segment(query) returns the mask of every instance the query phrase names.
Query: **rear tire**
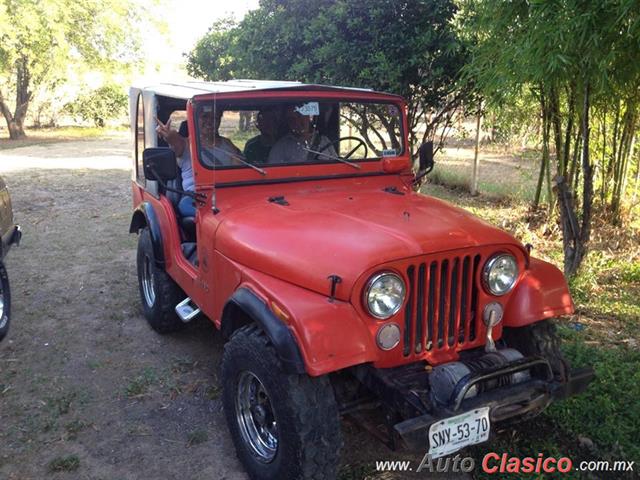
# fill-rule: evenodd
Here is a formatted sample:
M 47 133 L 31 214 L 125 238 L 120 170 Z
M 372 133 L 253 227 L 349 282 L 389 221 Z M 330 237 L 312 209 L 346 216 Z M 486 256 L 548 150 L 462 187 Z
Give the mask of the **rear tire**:
M 237 455 L 252 480 L 335 479 L 342 441 L 338 409 L 331 384 L 326 376 L 313 378 L 303 374 L 291 374 L 285 373 L 274 349 L 265 333 L 253 323 L 237 330 L 225 346 L 222 360 L 221 377 L 224 386 L 223 403 L 228 426 L 236 448 Z
M 569 366 L 560 349 L 560 339 L 558 336 L 555 325 L 552 320 L 543 320 L 532 324 L 517 328 L 504 328 L 503 334 L 503 338 L 509 347 L 513 347 L 519 351 L 525 356 L 541 356 L 548 360 L 554 375 L 555 379 L 563 382 L 568 380 Z
M 163 269 L 157 266 L 149 229 L 144 227 L 140 233 L 138 241 L 137 262 L 138 281 L 142 305 L 145 317 L 152 328 L 157 332 L 162 334 L 174 332 L 185 328 L 186 324 L 180 320 L 175 311 L 175 306 L 186 297 L 180 288 Z
M 3 263 L 0 261 L 0 341 L 7 335 L 9 328 L 10 321 L 11 297 L 8 275 Z

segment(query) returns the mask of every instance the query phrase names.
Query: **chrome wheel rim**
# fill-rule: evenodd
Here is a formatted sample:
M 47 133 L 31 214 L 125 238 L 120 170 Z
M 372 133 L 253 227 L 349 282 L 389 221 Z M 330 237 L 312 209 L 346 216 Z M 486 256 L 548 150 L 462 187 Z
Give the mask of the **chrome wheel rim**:
M 153 269 L 149 257 L 145 255 L 144 257 L 142 269 L 142 288 L 145 301 L 149 307 L 153 306 L 155 301 L 154 278 Z
M 278 435 L 277 424 L 269 396 L 261 381 L 251 372 L 243 371 L 239 376 L 236 399 L 236 417 L 244 443 L 248 446 L 251 453 L 261 462 L 268 463 L 274 459 L 278 448 Z

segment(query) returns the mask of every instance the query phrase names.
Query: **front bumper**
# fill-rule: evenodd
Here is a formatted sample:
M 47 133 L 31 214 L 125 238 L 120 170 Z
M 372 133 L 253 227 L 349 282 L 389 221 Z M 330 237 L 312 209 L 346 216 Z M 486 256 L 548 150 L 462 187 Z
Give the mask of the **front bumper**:
M 15 225 L 0 237 L 0 260 L 4 259 L 9 250 L 12 245 L 19 245 L 20 241 L 22 237 L 22 231 L 19 225 Z
M 430 413 L 405 420 L 394 425 L 394 432 L 409 449 L 422 450 L 428 447 L 428 435 L 431 425 L 446 418 L 454 416 L 482 407 L 490 407 L 490 419 L 493 424 L 512 419 L 524 420 L 540 413 L 554 400 L 563 398 L 580 393 L 585 390 L 594 377 L 593 369 L 589 367 L 571 371 L 566 381 L 555 380 L 547 361 L 540 357 L 527 357 L 496 368 L 480 371 L 462 379 L 455 389 L 453 397 L 448 405 L 434 405 Z M 472 386 L 491 379 L 495 379 L 521 371 L 535 369 L 543 374 L 522 383 L 498 388 L 481 393 L 472 398 L 464 399 L 465 395 Z

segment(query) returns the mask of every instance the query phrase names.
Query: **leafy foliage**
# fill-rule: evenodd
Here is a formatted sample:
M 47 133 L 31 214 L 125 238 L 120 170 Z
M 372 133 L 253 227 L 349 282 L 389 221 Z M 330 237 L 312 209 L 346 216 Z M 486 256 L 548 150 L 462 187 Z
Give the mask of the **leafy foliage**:
M 548 193 L 552 192 L 551 153 L 555 153 L 556 172 L 553 181 L 562 226 L 565 257 L 565 273 L 569 276 L 575 275 L 586 253 L 591 234 L 592 205 L 596 195 L 595 189 L 599 184 L 602 201 L 610 200 L 613 222 L 620 222 L 620 200 L 624 192 L 630 164 L 634 155 L 634 141 L 638 128 L 637 106 L 640 83 L 640 4 L 630 0 L 594 2 L 579 0 L 546 0 L 502 2 L 498 0 L 464 0 L 458 20 L 463 36 L 471 45 L 472 59 L 464 68 L 465 77 L 491 105 L 500 107 L 512 104 L 525 92 L 535 96 L 540 110 L 542 146 L 542 161 L 534 205 L 538 206 L 542 185 L 546 178 Z M 607 130 L 607 109 L 615 127 Z M 602 142 L 595 141 L 600 126 L 602 131 Z M 601 177 L 594 178 L 599 168 Z
M 214 23 L 203 38 L 198 41 L 193 50 L 186 55 L 188 60 L 187 69 L 189 75 L 211 81 L 217 80 L 224 81 L 244 75 L 232 53 L 237 47 L 236 29 L 237 24 L 233 18 L 225 18 Z
M 125 116 L 127 112 L 128 98 L 121 88 L 116 85 L 111 84 L 107 84 L 95 90 L 80 94 L 76 99 L 65 106 L 65 109 L 69 114 L 86 122 L 92 122 L 97 127 L 105 127 L 107 120 L 114 119 Z
M 451 23 L 457 9 L 452 0 L 374 0 L 367 2 L 351 0 L 263 0 L 258 9 L 250 12 L 238 25 L 226 20 L 215 24 L 188 55 L 188 70 L 191 74 L 211 80 L 239 77 L 288 80 L 298 80 L 309 83 L 340 84 L 392 92 L 404 96 L 409 104 L 411 137 L 414 144 L 423 139 L 434 137 L 438 128 L 448 127 L 456 110 L 465 95 L 458 87 L 458 74 L 466 59 L 466 52 Z M 419 128 L 420 121 L 427 125 L 425 132 Z
M 4 116 L 12 139 L 24 136 L 23 121 L 36 90 L 66 76 L 68 67 L 78 62 L 105 69 L 124 66 L 135 60 L 139 21 L 137 11 L 128 1 L 120 0 L 0 0 L 0 28 L 2 40 L 0 44 L 0 110 Z M 10 107 L 9 96 L 15 96 L 14 109 Z

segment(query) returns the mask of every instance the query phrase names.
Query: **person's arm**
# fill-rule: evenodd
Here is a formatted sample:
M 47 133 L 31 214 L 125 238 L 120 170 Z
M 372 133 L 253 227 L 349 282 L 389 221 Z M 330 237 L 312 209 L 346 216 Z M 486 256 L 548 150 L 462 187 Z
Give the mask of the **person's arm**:
M 177 157 L 182 156 L 187 145 L 186 139 L 180 135 L 177 131 L 171 129 L 171 120 L 168 120 L 166 124 L 163 124 L 156 116 L 156 120 L 158 124 L 156 128 L 156 132 L 163 138 L 172 149 L 175 153 Z

